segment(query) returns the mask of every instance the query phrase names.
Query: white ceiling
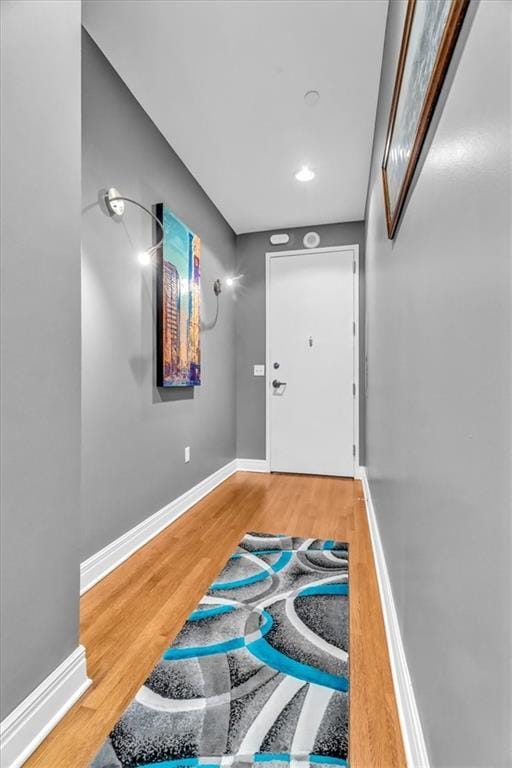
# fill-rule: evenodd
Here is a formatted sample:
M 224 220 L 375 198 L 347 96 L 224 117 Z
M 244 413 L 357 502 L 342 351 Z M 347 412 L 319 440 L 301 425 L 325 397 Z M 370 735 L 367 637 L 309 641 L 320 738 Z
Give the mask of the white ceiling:
M 237 233 L 303 225 L 363 219 L 388 0 L 100 0 L 84 0 L 83 24 L 140 103 Z M 294 172 L 307 163 L 316 171 L 316 178 L 307 184 L 295 181 Z M 304 102 L 304 92 L 314 89 L 320 92 L 320 101 L 313 108 Z

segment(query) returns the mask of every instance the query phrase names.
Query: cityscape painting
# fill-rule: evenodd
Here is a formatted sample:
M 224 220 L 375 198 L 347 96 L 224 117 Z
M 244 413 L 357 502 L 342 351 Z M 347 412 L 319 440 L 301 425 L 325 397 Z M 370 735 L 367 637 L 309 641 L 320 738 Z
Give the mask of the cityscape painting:
M 163 243 L 159 250 L 157 282 L 157 386 L 166 387 L 187 387 L 200 385 L 200 239 L 163 204 L 158 204 L 156 214 L 163 225 Z

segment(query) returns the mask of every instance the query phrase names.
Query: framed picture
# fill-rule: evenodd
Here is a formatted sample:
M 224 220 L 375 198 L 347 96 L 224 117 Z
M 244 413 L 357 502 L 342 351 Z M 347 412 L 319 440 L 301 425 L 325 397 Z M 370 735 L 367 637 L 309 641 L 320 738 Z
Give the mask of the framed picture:
M 201 383 L 200 364 L 200 239 L 163 204 L 157 204 L 155 213 L 163 225 L 163 241 L 158 253 L 157 284 L 157 386 L 166 387 L 185 387 L 196 386 Z
M 382 170 L 388 237 L 393 238 L 437 101 L 470 0 L 408 0 L 406 16 L 391 106 Z

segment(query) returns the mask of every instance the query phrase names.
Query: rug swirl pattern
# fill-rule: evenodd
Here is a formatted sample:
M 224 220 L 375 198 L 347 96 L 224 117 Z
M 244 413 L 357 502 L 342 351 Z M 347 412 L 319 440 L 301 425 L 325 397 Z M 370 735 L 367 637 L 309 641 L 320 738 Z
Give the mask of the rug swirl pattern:
M 184 766 L 246 766 L 265 762 L 269 768 L 348 765 L 348 722 L 349 668 L 348 645 L 348 545 L 342 542 L 260 533 L 247 533 L 223 569 L 114 728 L 90 768 L 180 768 Z

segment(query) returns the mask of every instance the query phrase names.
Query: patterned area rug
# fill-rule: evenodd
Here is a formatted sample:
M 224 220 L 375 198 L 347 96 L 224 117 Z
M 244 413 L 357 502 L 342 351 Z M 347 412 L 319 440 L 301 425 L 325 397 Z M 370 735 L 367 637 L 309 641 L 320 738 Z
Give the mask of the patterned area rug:
M 348 545 L 341 542 L 248 532 L 171 646 L 165 653 L 114 728 L 91 766 L 95 768 L 178 768 L 185 766 L 233 766 L 240 768 L 264 762 L 268 768 L 348 765 L 348 682 L 349 672 Z

